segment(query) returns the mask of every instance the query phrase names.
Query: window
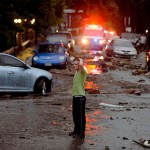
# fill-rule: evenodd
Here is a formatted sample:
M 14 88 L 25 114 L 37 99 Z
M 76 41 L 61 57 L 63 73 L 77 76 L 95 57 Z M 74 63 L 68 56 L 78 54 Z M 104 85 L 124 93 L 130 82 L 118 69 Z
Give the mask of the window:
M 3 66 L 14 66 L 12 67 L 16 66 L 16 67 L 20 66 L 24 66 L 24 64 L 20 61 L 10 56 L 4 55 L 0 55 L 0 65 Z

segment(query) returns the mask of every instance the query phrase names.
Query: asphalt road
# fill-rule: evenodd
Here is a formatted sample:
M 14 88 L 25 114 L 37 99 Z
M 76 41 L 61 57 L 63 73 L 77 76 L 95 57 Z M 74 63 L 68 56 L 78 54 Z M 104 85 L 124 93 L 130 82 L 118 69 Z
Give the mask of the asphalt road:
M 141 150 L 145 148 L 133 142 L 133 140 L 145 139 L 149 139 L 150 131 L 150 104 L 149 100 L 150 94 L 150 83 L 149 78 L 144 75 L 146 74 L 133 75 L 132 72 L 136 66 L 143 65 L 145 56 L 143 53 L 135 60 L 119 60 L 120 64 L 112 68 L 109 65 L 108 72 L 100 74 L 89 74 L 87 81 L 91 83 L 92 82 L 91 88 L 94 89 L 95 85 L 99 88 L 100 94 L 95 94 L 88 89 L 86 92 L 87 96 L 86 113 L 86 118 L 87 122 L 86 129 L 86 135 L 85 139 L 75 139 L 69 136 L 68 135 L 69 131 L 73 130 L 72 116 L 71 111 L 71 104 L 72 100 L 71 93 L 73 74 L 73 70 L 60 70 L 54 69 L 50 70 L 54 77 L 54 83 L 51 94 L 45 97 L 32 94 L 24 95 L 0 95 L 0 150 L 89 150 L 120 150 L 124 149 L 129 150 Z M 140 94 L 137 94 L 136 91 L 140 91 Z M 118 63 L 118 59 L 113 61 Z

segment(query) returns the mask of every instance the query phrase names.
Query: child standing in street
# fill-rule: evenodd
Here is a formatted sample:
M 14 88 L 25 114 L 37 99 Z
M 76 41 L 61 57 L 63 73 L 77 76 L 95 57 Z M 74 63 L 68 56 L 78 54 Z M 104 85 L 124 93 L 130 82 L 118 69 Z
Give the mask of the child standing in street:
M 85 90 L 84 88 L 86 80 L 87 74 L 86 68 L 83 65 L 83 60 L 78 58 L 75 58 L 74 61 L 74 66 L 75 72 L 73 80 L 73 89 L 72 93 L 73 97 L 72 108 L 72 113 L 74 125 L 74 129 L 73 131 L 69 133 L 69 136 L 77 137 L 82 138 L 86 137 L 85 136 L 86 120 L 85 113 L 85 109 L 86 99 Z

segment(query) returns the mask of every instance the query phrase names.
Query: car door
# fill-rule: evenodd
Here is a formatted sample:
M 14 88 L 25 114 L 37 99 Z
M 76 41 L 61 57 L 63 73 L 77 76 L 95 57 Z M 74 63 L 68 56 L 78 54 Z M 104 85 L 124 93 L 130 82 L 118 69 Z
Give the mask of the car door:
M 10 91 L 30 91 L 28 90 L 32 88 L 29 87 L 30 81 L 30 77 L 28 71 L 28 69 L 23 62 L 19 60 L 12 56 L 7 55 L 3 55 L 2 60 L 3 58 L 3 74 L 5 74 L 5 80 L 4 85 L 5 83 L 5 88 Z
M 30 85 L 29 87 L 30 83 L 30 77 L 28 71 L 30 69 L 28 69 L 23 66 L 19 66 L 21 67 L 11 67 L 9 70 L 8 75 L 8 79 L 10 88 L 15 90 L 18 91 L 30 91 L 31 89 Z
M 7 74 L 8 71 L 7 71 L 6 67 L 1 64 L 0 65 L 0 91 L 7 90 L 7 85 L 8 81 Z

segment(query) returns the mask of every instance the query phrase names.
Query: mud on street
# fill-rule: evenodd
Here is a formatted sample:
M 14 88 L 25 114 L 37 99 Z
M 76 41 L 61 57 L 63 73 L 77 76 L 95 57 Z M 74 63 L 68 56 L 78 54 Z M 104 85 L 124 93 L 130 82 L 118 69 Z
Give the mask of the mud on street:
M 130 60 L 113 58 L 112 60 L 107 62 L 107 72 L 92 73 L 88 75 L 86 87 L 87 96 L 86 111 L 86 135 L 85 139 L 75 139 L 69 136 L 68 133 L 73 130 L 73 125 L 71 108 L 72 100 L 71 92 L 72 88 L 73 71 L 71 69 L 63 70 L 54 69 L 50 70 L 54 77 L 52 90 L 51 94 L 44 97 L 32 94 L 24 95 L 0 95 L 0 150 L 89 150 L 119 150 L 123 149 L 130 150 L 141 150 L 145 148 L 133 142 L 133 140 L 146 139 L 150 139 L 150 114 L 150 83 L 149 74 L 142 71 L 142 66 L 144 63 L 144 58 L 145 56 L 142 52 L 137 59 Z

